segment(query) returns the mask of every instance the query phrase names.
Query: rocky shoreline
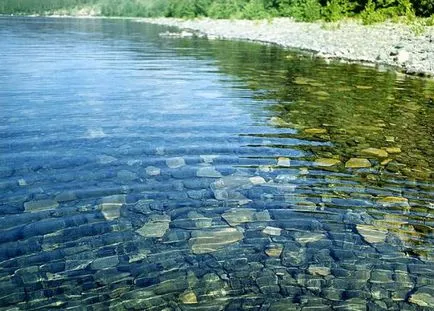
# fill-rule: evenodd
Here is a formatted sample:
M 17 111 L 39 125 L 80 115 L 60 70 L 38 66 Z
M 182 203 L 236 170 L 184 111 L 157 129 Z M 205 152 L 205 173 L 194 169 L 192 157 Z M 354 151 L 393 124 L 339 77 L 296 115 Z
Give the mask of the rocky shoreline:
M 357 62 L 368 64 L 385 65 L 394 67 L 407 74 L 434 77 L 434 27 L 424 27 L 422 34 L 417 34 L 407 25 L 392 23 L 386 23 L 369 26 L 363 25 L 354 21 L 346 21 L 339 24 L 303 23 L 294 21 L 288 18 L 277 18 L 270 21 L 224 20 L 201 19 L 191 20 L 168 18 L 145 18 L 137 21 L 169 26 L 173 26 L 205 35 L 209 38 L 245 40 L 266 43 L 276 44 L 286 48 L 295 49 L 312 52 L 315 56 L 327 59 L 339 59 L 344 61 Z

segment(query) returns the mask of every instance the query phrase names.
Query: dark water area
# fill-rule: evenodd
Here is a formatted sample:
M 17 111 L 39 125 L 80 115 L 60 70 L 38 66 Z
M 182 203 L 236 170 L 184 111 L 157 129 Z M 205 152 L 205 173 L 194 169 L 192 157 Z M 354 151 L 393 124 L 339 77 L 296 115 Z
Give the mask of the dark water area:
M 414 310 L 434 310 L 434 194 L 433 171 L 434 149 L 434 82 L 361 66 L 326 62 L 273 46 L 196 38 L 165 38 L 158 36 L 168 28 L 123 20 L 16 18 L 0 18 L 0 310 Z

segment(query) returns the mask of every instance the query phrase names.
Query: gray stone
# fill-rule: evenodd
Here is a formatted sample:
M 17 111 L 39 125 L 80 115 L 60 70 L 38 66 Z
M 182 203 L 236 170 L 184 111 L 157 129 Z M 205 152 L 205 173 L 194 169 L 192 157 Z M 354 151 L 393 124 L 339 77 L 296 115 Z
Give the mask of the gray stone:
M 117 255 L 113 255 L 115 256 L 111 256 L 99 258 L 94 260 L 91 264 L 91 269 L 97 270 L 109 268 L 117 266 L 119 263 L 119 259 Z
M 120 217 L 120 211 L 121 207 L 125 204 L 126 196 L 124 195 L 111 195 L 113 196 L 109 196 L 105 197 L 101 200 L 100 209 L 103 215 L 106 220 L 112 220 L 116 219 Z
M 24 203 L 25 211 L 28 212 L 36 212 L 55 209 L 60 205 L 57 201 L 50 199 L 44 199 L 46 200 L 41 200 L 29 201 Z
M 161 171 L 160 168 L 153 166 L 149 166 L 145 168 L 145 171 L 147 175 L 152 176 L 156 176 L 160 175 Z
M 160 238 L 164 236 L 166 232 L 169 228 L 170 221 L 170 217 L 166 215 L 153 215 L 147 223 L 143 225 L 140 229 L 136 230 L 137 233 L 144 237 L 149 238 Z
M 196 254 L 201 254 L 214 252 L 224 248 L 226 246 L 237 242 L 243 239 L 243 233 L 235 228 L 218 228 L 220 229 L 201 230 L 193 231 L 189 242 L 192 252 Z
M 178 168 L 182 167 L 186 165 L 185 160 L 181 157 L 173 157 L 175 158 L 170 158 L 166 160 L 166 165 L 170 168 Z
M 118 180 L 119 178 L 122 182 L 123 181 L 127 182 L 135 180 L 139 177 L 136 176 L 138 175 L 133 172 L 126 170 L 120 170 L 117 174 Z
M 214 178 L 218 178 L 222 177 L 222 174 L 215 169 L 214 167 L 208 166 L 203 166 L 205 167 L 200 167 L 197 172 L 197 176 L 200 177 Z

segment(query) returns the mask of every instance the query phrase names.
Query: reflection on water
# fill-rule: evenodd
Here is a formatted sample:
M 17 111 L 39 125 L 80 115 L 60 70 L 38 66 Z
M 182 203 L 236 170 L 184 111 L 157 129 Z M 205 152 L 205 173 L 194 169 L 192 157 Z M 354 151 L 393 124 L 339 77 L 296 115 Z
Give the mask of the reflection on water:
M 123 21 L 1 18 L 0 23 L 0 121 L 0 205 L 0 308 L 83 310 L 351 310 L 415 310 L 434 308 L 433 221 L 433 107 L 428 103 L 434 92 L 434 83 L 353 65 L 328 64 L 270 46 L 199 39 L 168 39 L 157 36 L 166 28 Z

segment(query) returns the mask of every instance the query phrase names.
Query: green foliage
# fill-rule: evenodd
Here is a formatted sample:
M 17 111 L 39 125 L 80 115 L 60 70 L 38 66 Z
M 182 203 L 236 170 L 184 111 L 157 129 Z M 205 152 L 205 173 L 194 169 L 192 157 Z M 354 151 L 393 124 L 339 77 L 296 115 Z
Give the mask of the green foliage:
M 202 16 L 207 16 L 215 18 L 236 18 L 259 19 L 269 18 L 275 16 L 289 16 L 301 21 L 313 21 L 322 19 L 329 22 L 336 22 L 348 16 L 360 16 L 364 24 L 370 24 L 384 21 L 388 19 L 406 22 L 413 26 L 417 16 L 428 18 L 421 23 L 427 25 L 434 24 L 434 17 L 429 18 L 434 14 L 434 0 L 214 0 L 83 0 L 0 0 L 0 14 L 50 14 L 60 12 L 72 14 L 81 9 L 98 12 L 105 16 L 120 16 L 155 17 L 159 16 L 192 18 Z
M 239 17 L 243 14 L 241 12 L 245 3 L 244 1 L 230 0 L 218 0 L 212 2 L 208 11 L 208 16 L 211 17 L 220 19 L 221 18 L 234 18 Z
M 286 2 L 281 5 L 282 15 L 294 17 L 296 20 L 305 21 L 309 21 L 309 22 L 321 19 L 321 11 L 322 7 L 318 0 L 290 0 Z
M 246 18 L 247 19 L 264 19 L 270 17 L 270 14 L 268 13 L 262 0 L 250 0 L 244 7 L 242 13 L 242 17 Z
M 323 8 L 322 13 L 324 17 L 325 20 L 331 22 L 335 22 L 342 19 L 342 18 L 346 17 L 355 9 L 356 5 L 356 4 L 351 2 L 347 0 L 332 0 L 327 2 L 326 6 Z

